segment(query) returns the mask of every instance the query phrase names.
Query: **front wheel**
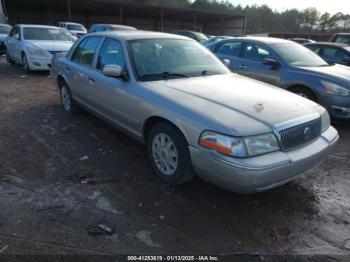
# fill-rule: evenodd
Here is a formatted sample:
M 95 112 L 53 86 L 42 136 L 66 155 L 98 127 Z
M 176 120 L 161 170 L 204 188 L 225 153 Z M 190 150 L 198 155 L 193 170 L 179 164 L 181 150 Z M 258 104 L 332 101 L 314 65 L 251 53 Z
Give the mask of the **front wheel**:
M 60 98 L 62 107 L 65 112 L 70 114 L 75 115 L 79 113 L 80 109 L 78 105 L 74 100 L 69 89 L 69 88 L 64 85 L 61 87 L 60 88 Z
M 315 102 L 317 101 L 317 99 L 314 93 L 311 91 L 303 87 L 296 87 L 290 90 L 293 93 L 298 95 Z
M 156 174 L 164 181 L 169 184 L 181 184 L 190 181 L 194 176 L 187 141 L 180 131 L 170 124 L 166 123 L 159 123 L 152 128 L 149 135 L 147 149 L 149 159 Z
M 23 53 L 22 60 L 23 69 L 26 74 L 29 74 L 31 71 L 28 61 L 27 56 L 24 54 Z

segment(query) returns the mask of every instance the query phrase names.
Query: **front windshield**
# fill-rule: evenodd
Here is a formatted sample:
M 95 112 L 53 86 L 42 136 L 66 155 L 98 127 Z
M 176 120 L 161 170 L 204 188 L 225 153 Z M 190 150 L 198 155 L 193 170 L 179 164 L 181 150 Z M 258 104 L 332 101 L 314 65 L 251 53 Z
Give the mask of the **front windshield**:
M 338 43 L 350 45 L 350 35 L 343 35 L 345 36 L 340 35 L 335 37 L 335 41 L 333 42 Z
M 23 29 L 23 36 L 25 40 L 35 40 L 54 41 L 70 41 L 68 37 L 61 29 L 47 28 L 29 28 L 29 27 Z
M 11 30 L 11 27 L 7 26 L 0 26 L 0 34 L 4 34 L 8 35 Z
M 289 44 L 279 44 L 273 45 L 274 50 L 276 51 L 278 55 L 282 57 L 286 63 L 292 66 L 307 67 L 317 67 L 330 65 L 313 52 L 307 48 L 301 45 L 292 43 L 287 43 Z
M 129 45 L 136 76 L 142 81 L 151 81 L 172 78 L 192 77 L 206 75 L 225 74 L 230 72 L 217 58 L 204 47 L 197 43 L 191 40 L 163 39 L 145 39 L 143 40 L 135 40 L 129 41 Z
M 67 28 L 68 30 L 77 31 L 83 31 L 85 30 L 83 26 L 78 24 L 67 24 Z

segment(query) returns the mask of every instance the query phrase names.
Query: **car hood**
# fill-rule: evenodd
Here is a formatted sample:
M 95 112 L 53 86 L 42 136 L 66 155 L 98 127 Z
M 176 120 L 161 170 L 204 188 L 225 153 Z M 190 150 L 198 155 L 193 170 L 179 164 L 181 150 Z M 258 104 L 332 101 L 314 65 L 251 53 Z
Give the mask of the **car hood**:
M 302 69 L 308 72 L 315 74 L 320 74 L 326 77 L 331 79 L 336 77 L 337 78 L 341 80 L 350 81 L 350 67 L 345 66 L 341 65 L 330 65 L 332 66 L 318 67 L 303 67 Z
M 196 114 L 196 120 L 201 119 L 217 128 L 217 124 L 223 128 L 222 132 L 229 132 L 233 135 L 252 135 L 271 131 L 274 126 L 290 120 L 311 114 L 317 113 L 319 106 L 313 102 L 279 88 L 245 77 L 235 74 L 220 75 L 171 80 L 150 82 L 145 84 L 156 93 L 166 98 L 167 103 L 164 107 L 170 108 L 173 103 L 190 111 L 184 114 Z
M 27 42 L 36 46 L 46 51 L 47 51 L 68 52 L 74 43 L 75 42 L 69 41 L 28 41 L 27 39 Z

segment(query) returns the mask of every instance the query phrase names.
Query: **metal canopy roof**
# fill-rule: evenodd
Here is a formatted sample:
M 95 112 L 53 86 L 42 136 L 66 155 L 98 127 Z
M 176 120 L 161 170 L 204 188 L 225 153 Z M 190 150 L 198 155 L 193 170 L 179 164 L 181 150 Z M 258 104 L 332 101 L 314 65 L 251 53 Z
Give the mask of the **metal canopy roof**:
M 70 0 L 70 4 L 72 13 L 78 13 L 90 15 L 119 15 L 119 10 L 121 6 L 123 9 L 123 17 L 153 18 L 156 19 L 160 17 L 160 14 L 163 10 L 164 16 L 167 20 L 173 19 L 180 20 L 191 20 L 195 14 L 197 21 L 204 21 L 209 22 L 212 20 L 216 20 L 220 17 L 226 20 L 241 18 L 246 18 L 242 16 L 225 13 L 216 12 L 185 8 L 168 7 L 148 5 L 124 3 L 117 0 Z M 54 10 L 56 11 L 67 12 L 67 0 L 25 0 L 27 1 L 19 0 L 7 0 L 7 9 L 16 9 L 39 10 L 43 11 Z

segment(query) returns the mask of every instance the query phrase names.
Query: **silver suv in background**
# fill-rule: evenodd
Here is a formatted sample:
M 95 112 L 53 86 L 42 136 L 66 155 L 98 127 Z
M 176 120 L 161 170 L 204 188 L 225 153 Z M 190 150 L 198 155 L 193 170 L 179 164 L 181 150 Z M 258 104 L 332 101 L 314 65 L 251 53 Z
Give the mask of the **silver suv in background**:
M 75 36 L 79 38 L 86 34 L 87 32 L 87 30 L 82 24 L 70 22 L 59 22 L 55 25 L 58 27 L 64 28 L 68 30 L 70 32 Z
M 333 119 L 339 119 L 350 120 L 350 70 L 345 66 L 329 64 L 309 49 L 297 43 L 283 39 L 262 37 L 245 37 L 219 41 L 208 47 L 211 50 L 221 59 L 229 62 L 229 67 L 231 71 L 249 77 L 280 87 L 302 96 L 318 103 L 326 107 Z
M 339 134 L 330 124 L 329 115 L 324 108 L 311 101 L 281 89 L 232 73 L 207 49 L 195 41 L 188 38 L 171 34 L 137 31 L 125 31 L 113 32 L 90 34 L 82 38 L 66 56 L 55 56 L 52 65 L 52 74 L 56 75 L 63 111 L 74 114 L 82 107 L 114 125 L 139 141 L 147 145 L 147 152 L 154 172 L 167 183 L 178 184 L 191 180 L 195 174 L 212 183 L 236 192 L 247 193 L 260 192 L 283 184 L 293 180 L 325 159 L 334 150 Z
M 110 24 L 95 24 L 91 26 L 88 32 L 88 33 L 92 33 L 108 31 L 112 31 L 129 30 L 137 30 L 137 28 L 129 26 L 122 25 Z

